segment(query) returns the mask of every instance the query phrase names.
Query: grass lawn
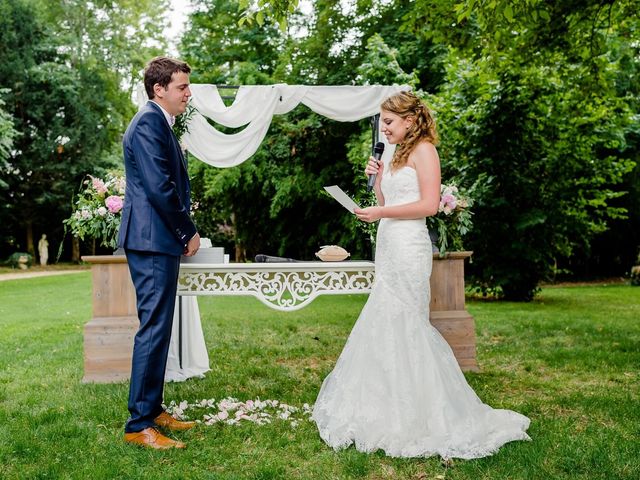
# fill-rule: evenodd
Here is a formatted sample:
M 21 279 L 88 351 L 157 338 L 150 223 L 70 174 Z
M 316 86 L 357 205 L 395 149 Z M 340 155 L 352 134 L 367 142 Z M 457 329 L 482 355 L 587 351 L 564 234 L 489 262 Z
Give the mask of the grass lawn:
M 477 321 L 479 363 L 484 371 L 466 377 L 481 398 L 492 406 L 517 410 L 531 418 L 530 434 L 534 441 L 510 443 L 492 457 L 443 465 L 438 458 L 402 460 L 358 453 L 352 448 L 337 453 L 322 444 L 312 423 L 306 421 L 294 428 L 283 420 L 260 426 L 252 424 L 203 426 L 176 436 L 189 444 L 186 451 L 153 452 L 123 444 L 122 439 L 128 384 L 97 385 L 80 383 L 83 373 L 82 328 L 91 315 L 90 272 L 0 282 L 0 478 L 5 479 L 276 479 L 609 479 L 640 479 L 640 288 L 623 285 L 545 288 L 534 303 L 523 304 L 470 300 L 467 308 Z M 165 399 L 191 401 L 208 398 L 275 399 L 297 406 L 314 401 L 322 379 L 330 370 L 362 306 L 366 296 L 339 296 L 318 298 L 309 307 L 293 313 L 277 313 L 249 297 L 199 298 L 212 370 L 204 379 L 166 386 Z

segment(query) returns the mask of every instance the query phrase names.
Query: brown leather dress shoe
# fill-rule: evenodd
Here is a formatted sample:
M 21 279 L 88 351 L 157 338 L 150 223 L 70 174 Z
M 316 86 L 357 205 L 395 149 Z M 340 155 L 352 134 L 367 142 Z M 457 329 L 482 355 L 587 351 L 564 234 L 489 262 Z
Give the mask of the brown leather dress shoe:
M 185 448 L 185 444 L 181 442 L 173 440 L 163 435 L 155 428 L 149 427 L 139 432 L 125 433 L 124 437 L 124 441 L 128 443 L 139 445 L 149 448 L 158 449 Z
M 181 431 L 188 430 L 196 426 L 196 422 L 190 421 L 181 421 L 176 419 L 170 415 L 166 412 L 162 412 L 159 416 L 154 419 L 154 421 L 159 427 L 175 431 Z

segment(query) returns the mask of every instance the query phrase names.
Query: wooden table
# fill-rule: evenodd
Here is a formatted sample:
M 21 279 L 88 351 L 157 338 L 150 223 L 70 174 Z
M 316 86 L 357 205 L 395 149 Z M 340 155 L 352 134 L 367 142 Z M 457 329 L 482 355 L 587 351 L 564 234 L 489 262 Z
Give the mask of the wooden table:
M 304 307 L 319 295 L 369 293 L 374 279 L 374 263 L 366 261 L 342 262 L 241 263 L 217 264 L 181 263 L 177 295 L 252 295 L 269 307 L 282 311 L 293 311 Z M 129 378 L 133 339 L 138 327 L 134 290 L 124 256 L 84 256 L 83 260 L 92 264 L 93 288 L 93 317 L 84 327 L 84 382 L 108 383 Z M 464 259 L 470 257 L 471 252 L 454 252 L 442 257 L 435 253 L 431 281 L 431 305 L 430 320 L 451 346 L 462 369 L 466 371 L 478 371 L 475 343 L 475 327 L 473 318 L 465 309 L 464 286 Z

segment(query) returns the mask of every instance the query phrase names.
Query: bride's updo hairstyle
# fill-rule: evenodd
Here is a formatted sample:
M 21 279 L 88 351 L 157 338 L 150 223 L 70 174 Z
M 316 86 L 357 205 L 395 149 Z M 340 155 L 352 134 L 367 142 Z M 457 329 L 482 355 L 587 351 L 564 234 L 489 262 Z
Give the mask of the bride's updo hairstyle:
M 404 119 L 411 117 L 413 121 L 407 132 L 403 142 L 397 147 L 391 164 L 392 168 L 396 169 L 406 165 L 409 156 L 418 143 L 425 140 L 435 145 L 438 143 L 438 138 L 435 121 L 431 112 L 421 99 L 411 92 L 401 92 L 391 96 L 381 104 L 381 109 L 388 111 L 397 115 Z

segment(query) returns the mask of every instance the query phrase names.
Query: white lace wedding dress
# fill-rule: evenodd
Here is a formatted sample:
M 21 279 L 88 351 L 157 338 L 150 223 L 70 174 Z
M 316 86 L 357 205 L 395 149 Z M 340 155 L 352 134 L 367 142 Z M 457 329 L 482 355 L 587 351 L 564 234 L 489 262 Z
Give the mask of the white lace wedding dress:
M 378 231 L 376 249 L 376 278 L 370 295 L 333 370 L 324 381 L 314 407 L 312 416 L 324 441 L 335 449 L 345 448 L 353 443 L 359 451 L 372 452 L 381 449 L 391 457 L 423 457 L 438 455 L 444 458 L 477 458 L 493 454 L 505 443 L 516 440 L 528 440 L 529 418 L 513 411 L 494 409 L 482 403 L 466 381 L 449 346 L 440 334 L 429 322 L 430 287 L 429 282 L 432 266 L 432 250 L 424 218 L 417 220 L 381 219 Z M 392 174 L 386 168 L 381 185 L 386 205 L 403 204 L 415 201 L 420 197 L 416 173 L 412 167 L 405 167 Z

